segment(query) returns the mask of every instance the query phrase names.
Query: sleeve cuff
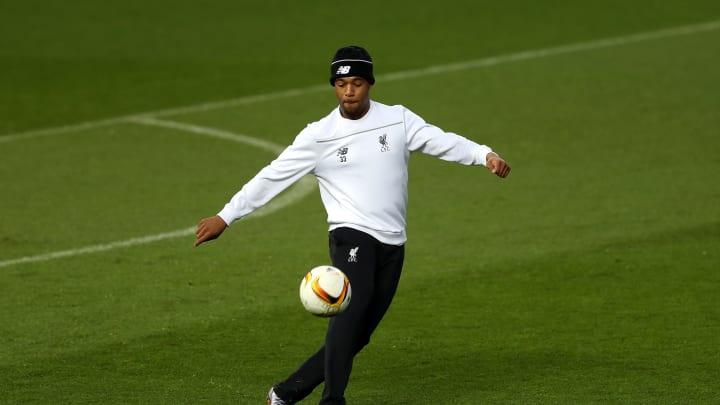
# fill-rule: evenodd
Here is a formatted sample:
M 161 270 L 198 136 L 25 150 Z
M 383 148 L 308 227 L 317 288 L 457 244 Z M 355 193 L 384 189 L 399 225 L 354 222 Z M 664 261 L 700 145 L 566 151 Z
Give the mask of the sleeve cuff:
M 227 206 L 217 214 L 226 224 L 229 228 L 232 224 L 238 218 L 234 218 L 234 217 L 231 212 L 233 210 L 229 209 Z
M 485 145 L 481 145 L 478 149 L 478 160 L 479 164 L 483 166 L 487 166 L 487 155 L 490 153 L 494 153 L 492 149 L 489 147 Z

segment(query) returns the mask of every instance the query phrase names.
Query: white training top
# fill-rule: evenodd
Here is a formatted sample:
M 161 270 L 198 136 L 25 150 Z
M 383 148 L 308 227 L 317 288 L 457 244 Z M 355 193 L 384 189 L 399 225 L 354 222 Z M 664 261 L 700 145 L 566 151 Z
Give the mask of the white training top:
M 420 117 L 401 105 L 389 106 L 371 100 L 370 108 L 363 118 L 352 120 L 343 118 L 338 108 L 322 119 L 308 125 L 282 153 L 237 192 L 218 214 L 229 225 L 262 206 L 308 173 L 313 173 L 317 179 L 330 230 L 340 227 L 348 227 L 362 231 L 387 244 L 400 245 L 406 243 L 406 218 L 409 153 L 417 151 L 448 161 L 469 165 L 485 165 L 487 155 L 492 149 L 427 123 Z

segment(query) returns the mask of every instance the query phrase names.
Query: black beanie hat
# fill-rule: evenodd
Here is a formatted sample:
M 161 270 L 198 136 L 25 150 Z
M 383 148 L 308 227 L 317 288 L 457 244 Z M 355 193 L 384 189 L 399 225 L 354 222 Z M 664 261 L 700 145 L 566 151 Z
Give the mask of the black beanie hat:
M 346 46 L 338 50 L 335 54 L 332 61 L 330 69 L 330 85 L 334 86 L 336 78 L 356 76 L 365 78 L 371 85 L 375 82 L 373 74 L 373 68 L 372 59 L 369 54 L 364 48 L 357 46 Z

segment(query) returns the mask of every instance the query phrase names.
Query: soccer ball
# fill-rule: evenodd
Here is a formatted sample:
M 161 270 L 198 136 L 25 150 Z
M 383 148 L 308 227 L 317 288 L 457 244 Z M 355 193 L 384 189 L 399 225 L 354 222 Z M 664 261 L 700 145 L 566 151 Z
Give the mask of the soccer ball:
M 324 317 L 332 317 L 344 311 L 349 305 L 351 298 L 351 287 L 348 279 L 344 273 L 336 267 L 325 265 L 313 268 L 307 273 L 301 282 L 299 292 L 301 301 L 305 309 L 309 312 L 317 316 Z

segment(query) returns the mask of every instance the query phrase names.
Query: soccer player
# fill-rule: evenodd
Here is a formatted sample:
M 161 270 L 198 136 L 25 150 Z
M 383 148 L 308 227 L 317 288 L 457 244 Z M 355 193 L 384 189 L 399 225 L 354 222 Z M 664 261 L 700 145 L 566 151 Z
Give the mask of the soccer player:
M 217 215 L 201 220 L 197 227 L 195 246 L 216 238 L 235 221 L 251 213 L 307 174 L 312 173 L 317 179 L 329 226 L 330 257 L 333 265 L 346 273 L 352 286 L 353 298 L 346 311 L 330 319 L 324 344 L 294 372 L 271 388 L 267 400 L 272 405 L 294 404 L 307 396 L 320 384 L 325 383 L 320 404 L 345 404 L 344 393 L 348 384 L 354 357 L 365 346 L 389 307 L 397 288 L 403 264 L 406 239 L 406 214 L 409 158 L 412 152 L 421 152 L 441 159 L 466 165 L 484 165 L 502 179 L 510 173 L 510 166 L 490 148 L 453 133 L 446 132 L 424 120 L 402 105 L 388 106 L 370 99 L 370 91 L 375 82 L 372 59 L 366 50 L 357 46 L 346 46 L 336 52 L 330 66 L 330 85 L 334 87 L 339 105 L 323 118 L 310 124 L 299 133 L 292 144 L 237 192 Z

